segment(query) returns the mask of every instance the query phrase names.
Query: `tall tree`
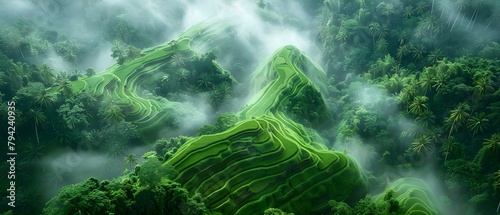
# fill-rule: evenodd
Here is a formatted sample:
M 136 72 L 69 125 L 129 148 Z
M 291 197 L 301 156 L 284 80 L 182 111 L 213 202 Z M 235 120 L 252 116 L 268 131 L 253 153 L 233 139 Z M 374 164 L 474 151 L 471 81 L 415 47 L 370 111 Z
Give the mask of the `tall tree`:
M 496 153 L 500 148 L 500 133 L 495 133 L 488 139 L 484 139 L 483 146 L 484 147 L 489 150 L 491 150 Z
M 68 98 L 73 94 L 73 92 L 72 85 L 70 81 L 66 79 L 64 79 L 57 82 L 56 81 L 57 91 L 60 92 L 63 97 Z
M 489 127 L 488 126 L 489 120 L 484 112 L 479 112 L 481 113 L 476 113 L 470 117 L 467 121 L 467 126 L 473 133 L 473 138 L 477 132 L 483 132 L 485 128 Z
M 423 1 L 419 1 L 416 5 L 415 10 L 418 14 L 423 14 L 426 8 L 427 8 L 427 4 Z
M 39 143 L 39 137 L 37 128 L 39 123 L 42 123 L 46 121 L 46 117 L 42 111 L 37 109 L 33 109 L 33 108 L 29 110 L 28 113 L 29 118 L 34 120 L 34 124 L 37 141 L 38 145 Z
M 381 34 L 382 30 L 382 26 L 377 22 L 373 22 L 369 24 L 368 28 L 369 32 L 372 36 L 372 41 L 374 45 L 375 43 L 375 37 L 379 37 Z
M 483 98 L 483 97 L 488 95 L 494 91 L 493 85 L 492 87 L 493 82 L 490 77 L 484 76 L 482 76 L 473 82 L 476 82 L 473 84 L 475 84 L 473 88 L 475 96 L 478 98 Z
M 408 19 L 412 17 L 414 14 L 414 10 L 413 6 L 409 5 L 410 6 L 405 7 L 403 11 L 403 13 L 404 17 Z
M 467 27 L 468 30 L 469 28 L 469 24 L 470 26 L 472 21 L 471 31 L 474 27 L 474 25 L 478 15 L 479 11 L 484 5 L 486 2 L 486 0 L 473 0 L 472 3 L 472 5 L 474 9 L 473 15 L 472 16 Z
M 130 170 L 132 171 L 133 169 L 133 165 L 137 164 L 138 158 L 136 158 L 135 154 L 132 153 L 130 154 L 124 158 L 125 160 L 125 162 L 124 166 L 127 166 L 128 165 Z
M 453 23 L 451 29 L 450 27 L 450 32 L 453 31 L 454 28 L 457 21 L 460 16 L 462 16 L 462 21 L 465 16 L 464 13 L 469 4 L 469 0 L 458 0 L 456 3 L 456 7 L 457 13 L 456 17 Z
M 423 135 L 417 138 L 412 142 L 411 149 L 419 155 L 424 153 L 430 150 L 430 140 L 427 136 Z
M 36 100 L 34 101 L 42 107 L 47 108 L 53 107 L 52 106 L 53 102 L 54 104 L 55 99 L 55 95 L 49 92 L 51 91 L 48 90 L 43 90 L 37 94 L 35 98 Z
M 461 125 L 465 123 L 469 115 L 468 112 L 470 110 L 470 106 L 469 105 L 464 103 L 460 103 L 456 108 L 450 111 L 450 114 L 445 123 L 447 124 L 450 129 L 449 132 L 448 138 L 450 137 L 453 131 L 457 130 L 457 128 Z
M 110 125 L 115 125 L 120 122 L 124 120 L 125 118 L 124 114 L 122 113 L 122 109 L 116 105 L 113 104 L 107 107 L 106 108 L 104 112 L 104 117 L 108 123 L 112 124 Z
M 434 76 L 433 83 L 432 87 L 433 86 L 437 92 L 444 86 L 445 86 L 449 77 L 449 73 L 439 70 L 438 70 L 437 74 Z
M 29 163 L 36 162 L 37 164 L 41 164 L 40 159 L 43 154 L 42 151 L 44 147 L 43 145 L 39 144 L 33 144 L 31 141 L 27 146 L 25 153 L 26 157 L 23 158 L 23 162 L 25 162 Z M 43 167 L 42 166 L 41 168 L 44 173 L 45 171 Z
M 436 64 L 438 62 L 443 58 L 443 54 L 442 50 L 438 49 L 436 49 L 429 54 L 427 60 L 428 58 L 428 63 L 431 64 Z
M 422 113 L 422 114 L 417 116 L 416 120 L 418 124 L 426 128 L 429 128 L 434 125 L 434 123 L 435 117 L 431 111 L 427 110 Z
M 410 105 L 409 108 L 410 108 L 410 112 L 416 116 L 420 116 L 424 113 L 429 109 L 427 104 L 428 98 L 429 97 L 423 96 L 416 96 L 413 101 Z
M 38 67 L 40 74 L 42 83 L 47 87 L 49 87 L 53 85 L 54 84 L 55 76 L 55 75 L 52 68 L 50 67 L 45 63 L 43 63 Z
M 455 139 L 452 135 L 451 137 L 443 141 L 442 150 L 442 151 L 445 156 L 445 161 L 446 161 L 448 156 L 455 151 L 458 150 L 458 145 L 459 147 L 458 141 L 457 143 Z
M 428 91 L 432 90 L 432 88 L 434 80 L 434 74 L 428 70 L 426 70 L 420 78 L 419 82 L 420 86 L 424 89 L 424 95 L 426 95 Z
M 487 30 L 491 24 L 492 22 L 497 23 L 499 23 L 500 21 L 500 3 L 499 1 L 495 1 L 496 4 L 492 7 L 494 8 L 489 18 L 489 21 L 484 30 Z

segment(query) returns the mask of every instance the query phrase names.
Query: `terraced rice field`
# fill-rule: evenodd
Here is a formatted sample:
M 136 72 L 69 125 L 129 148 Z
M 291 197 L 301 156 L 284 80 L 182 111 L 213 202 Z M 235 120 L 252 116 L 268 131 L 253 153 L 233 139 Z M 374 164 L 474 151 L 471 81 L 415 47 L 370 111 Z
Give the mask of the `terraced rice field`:
M 328 201 L 332 199 L 345 200 L 354 195 L 359 195 L 359 192 L 363 193 L 366 183 L 356 162 L 350 157 L 342 153 L 325 150 L 318 150 L 306 142 L 307 138 L 295 132 L 277 118 L 272 116 L 264 116 L 242 121 L 231 129 L 219 134 L 202 136 L 185 144 L 167 163 L 174 166 L 179 173 L 175 180 L 180 182 L 191 194 L 200 193 L 206 198 L 205 202 L 210 210 L 220 212 L 224 214 L 258 214 L 270 207 L 276 207 L 299 214 L 305 214 L 324 211 L 328 206 Z
M 170 159 L 166 163 L 175 167 L 179 174 L 175 180 L 180 182 L 191 194 L 200 193 L 207 198 L 205 202 L 210 210 L 228 214 L 257 214 L 271 207 L 276 207 L 299 214 L 305 214 L 324 211 L 328 206 L 328 201 L 332 199 L 345 200 L 364 193 L 366 182 L 355 160 L 345 154 L 328 150 L 322 145 L 312 141 L 303 126 L 290 120 L 284 113 L 284 106 L 293 98 L 305 92 L 301 91 L 308 88 L 316 89 L 302 71 L 302 53 L 293 46 L 286 46 L 275 53 L 265 65 L 256 72 L 267 80 L 254 80 L 254 82 L 265 83 L 255 100 L 238 114 L 242 121 L 234 127 L 219 134 L 203 136 L 188 142 Z
M 122 110 L 127 110 L 126 114 L 126 120 L 134 123 L 142 131 L 149 131 L 154 130 L 157 126 L 162 124 L 164 120 L 172 116 L 176 113 L 175 107 L 177 103 L 165 100 L 160 103 L 157 99 L 144 98 L 139 95 L 141 91 L 150 86 L 157 80 L 166 75 L 172 74 L 179 71 L 171 66 L 171 59 L 174 54 L 178 54 L 184 57 L 188 58 L 194 55 L 193 47 L 199 48 L 203 43 L 206 49 L 216 48 L 218 44 L 222 43 L 222 32 L 231 26 L 229 20 L 231 19 L 224 18 L 200 23 L 182 34 L 177 40 L 155 47 L 147 49 L 142 52 L 143 56 L 121 65 L 116 64 L 108 68 L 104 71 L 94 76 L 71 82 L 73 92 L 79 93 L 85 91 L 90 92 L 96 96 L 100 96 L 111 97 L 113 101 L 117 101 Z
M 438 202 L 434 195 L 424 181 L 420 179 L 414 178 L 402 178 L 390 184 L 386 189 L 387 190 L 392 189 L 394 192 L 393 196 L 400 202 L 400 206 L 401 208 L 398 214 L 402 214 L 409 215 L 413 214 L 426 215 L 441 214 L 438 207 L 437 202 Z M 383 193 L 379 195 L 373 197 L 375 201 L 379 201 L 383 199 Z

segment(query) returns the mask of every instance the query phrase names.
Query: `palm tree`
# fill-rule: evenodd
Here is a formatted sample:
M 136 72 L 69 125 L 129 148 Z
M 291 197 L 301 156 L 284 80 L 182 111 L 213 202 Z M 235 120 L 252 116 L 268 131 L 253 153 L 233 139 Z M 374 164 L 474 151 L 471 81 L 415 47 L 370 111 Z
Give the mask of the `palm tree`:
M 435 50 L 431 52 L 428 56 L 428 63 L 430 64 L 434 64 L 438 62 L 438 61 L 442 59 L 443 55 L 443 52 L 439 49 L 435 49 Z
M 456 108 L 450 111 L 450 116 L 447 118 L 445 123 L 450 127 L 448 138 L 451 136 L 452 131 L 456 130 L 459 126 L 466 122 L 467 117 L 469 116 L 468 112 L 470 108 L 470 106 L 464 103 L 460 103 Z
M 39 163 L 40 165 L 40 159 L 43 154 L 42 151 L 44 147 L 43 145 L 37 144 L 36 145 L 31 142 L 29 143 L 31 144 L 27 144 L 27 148 L 25 152 L 24 150 L 26 157 L 22 160 L 25 162 L 32 163 L 30 162 L 36 161 L 38 165 Z M 43 173 L 45 171 L 42 166 Z
M 491 138 L 487 139 L 484 139 L 483 146 L 484 147 L 487 149 L 494 151 L 492 152 L 497 152 L 498 148 L 500 148 L 500 133 L 496 133 L 492 135 Z
M 414 140 L 411 146 L 411 149 L 418 154 L 420 154 L 424 153 L 429 150 L 430 150 L 430 139 L 425 135 L 423 135 L 418 138 Z
M 40 71 L 41 79 L 45 86 L 52 86 L 54 82 L 55 76 L 54 72 L 53 74 L 53 69 L 49 67 L 45 62 L 38 67 L 39 71 Z
M 428 90 L 432 90 L 432 87 L 434 79 L 434 75 L 427 70 L 426 70 L 421 77 L 419 82 L 420 86 L 424 89 L 424 94 L 425 96 Z
M 214 90 L 210 92 L 209 102 L 214 108 L 218 108 L 221 103 L 222 103 L 224 99 L 224 95 L 219 92 L 219 90 Z
M 117 124 L 125 119 L 124 115 L 122 112 L 121 108 L 114 104 L 107 107 L 104 114 L 105 119 L 112 125 L 116 125 Z
M 416 96 L 413 101 L 410 105 L 409 108 L 410 108 L 410 112 L 415 115 L 418 116 L 422 115 L 424 112 L 428 111 L 427 100 L 428 102 L 428 97 L 424 96 Z
M 404 29 L 403 31 L 399 33 L 398 37 L 399 45 L 403 45 L 408 38 L 407 32 Z
M 463 20 L 464 16 L 464 15 L 461 13 L 465 11 L 468 6 L 469 0 L 458 0 L 456 3 L 456 7 L 457 13 L 456 17 L 453 23 L 451 29 L 450 27 L 450 32 L 453 31 L 455 25 L 457 21 L 459 16 L 462 14 L 462 20 L 460 24 L 460 26 Z
M 477 97 L 481 98 L 484 96 L 488 95 L 494 91 L 495 90 L 492 86 L 492 79 L 486 76 L 482 76 L 477 80 L 475 82 L 475 86 L 473 87 L 474 93 Z
M 496 3 L 496 5 L 495 5 L 492 13 L 489 19 L 490 19 L 489 23 L 486 26 L 484 30 L 487 30 L 491 23 L 493 22 L 497 23 L 500 22 L 500 3 L 499 1 L 495 1 Z
M 473 133 L 473 138 L 477 132 L 483 132 L 483 131 L 488 125 L 489 120 L 484 112 L 479 112 L 481 113 L 476 113 L 467 120 L 467 128 L 469 128 Z
M 431 111 L 428 110 L 424 112 L 421 115 L 417 116 L 416 120 L 418 124 L 426 128 L 428 128 L 433 125 L 434 125 L 434 121 L 435 117 Z
M 130 170 L 132 170 L 132 167 L 135 163 L 136 165 L 138 160 L 135 155 L 135 154 L 132 153 L 128 155 L 129 156 L 124 157 L 125 161 L 124 167 L 125 166 L 129 165 L 128 166 L 130 167 Z
M 404 83 L 403 78 L 398 74 L 396 73 L 391 76 L 386 85 L 387 90 L 392 94 L 399 94 L 404 87 Z
M 453 151 L 457 150 L 458 146 L 459 146 L 458 141 L 457 143 L 455 139 L 452 135 L 451 137 L 447 139 L 443 142 L 442 149 L 443 152 L 445 156 L 445 162 L 447 159 L 448 155 L 452 153 Z
M 55 100 L 55 95 L 51 93 L 47 90 L 43 90 L 36 95 L 35 100 L 36 98 L 35 102 L 39 104 L 41 106 L 46 108 L 50 108 Z
M 426 31 L 422 26 L 418 26 L 415 28 L 415 32 L 414 34 L 416 38 L 420 39 L 424 37 L 426 32 Z
M 348 37 L 346 33 L 344 33 L 346 32 L 342 30 L 340 31 L 339 31 L 335 38 L 340 41 L 344 43 L 345 43 Z
M 427 4 L 423 1 L 419 1 L 416 5 L 415 10 L 418 14 L 422 14 L 425 10 L 427 6 Z
M 496 119 L 500 119 L 500 102 L 495 102 L 491 104 L 486 108 L 489 110 L 490 110 L 490 114 L 488 116 L 489 118 Z M 494 120 L 497 121 L 499 120 Z
M 438 71 L 435 77 L 434 75 L 433 83 L 432 87 L 433 86 L 437 92 L 445 85 L 449 76 L 449 74 L 444 72 L 439 71 L 439 73 Z
M 38 124 L 41 123 L 45 122 L 46 118 L 46 117 L 43 112 L 37 109 L 30 109 L 28 113 L 28 115 L 29 119 L 33 118 L 34 122 L 35 130 L 37 139 L 37 143 L 39 143 L 39 138 L 37 128 Z
M 390 3 L 386 3 L 382 9 L 382 15 L 384 15 L 388 17 L 394 14 L 396 14 L 396 11 L 394 5 Z
M 115 141 L 111 141 L 111 142 L 106 143 L 106 145 L 104 146 L 108 156 L 111 158 L 117 158 L 121 156 L 123 156 L 124 147 L 123 145 L 124 143 L 119 142 Z
M 181 83 L 185 83 L 188 79 L 189 75 L 189 71 L 184 69 L 182 69 L 178 75 L 178 81 Z
M 377 52 L 378 53 L 387 53 L 387 49 L 388 45 L 387 41 L 385 39 L 381 38 L 382 39 L 378 39 L 375 44 L 375 49 Z
M 65 59 L 72 63 L 75 68 L 76 68 L 76 61 L 78 60 L 78 56 L 71 50 L 68 50 L 64 55 L 64 59 Z
M 430 14 L 432 15 L 433 14 L 434 4 L 435 0 L 432 0 L 431 10 Z
M 480 8 L 482 8 L 486 2 L 486 0 L 473 0 L 473 5 L 474 11 L 472 16 L 466 29 L 469 29 L 469 25 L 471 24 L 472 21 L 471 31 L 473 29 L 475 22 L 477 18 L 478 13 Z
M 399 47 L 396 54 L 398 58 L 399 62 L 400 64 L 402 59 L 402 58 L 406 56 L 411 53 L 411 46 L 407 44 L 400 46 Z
M 176 67 L 185 65 L 184 62 L 184 60 L 182 56 L 181 55 L 181 54 L 176 53 L 174 54 L 173 54 L 172 58 L 171 62 L 172 60 L 172 65 Z
M 369 24 L 368 28 L 369 32 L 372 36 L 372 41 L 374 45 L 375 43 L 375 37 L 377 37 L 381 35 L 382 27 L 378 22 L 373 22 Z
M 66 125 L 62 124 L 58 124 L 60 125 L 56 125 L 54 129 L 55 131 L 55 136 L 54 141 L 61 145 L 62 146 L 70 142 L 71 138 L 71 134 L 68 130 Z
M 56 82 L 58 89 L 57 87 L 57 91 L 61 93 L 64 97 L 68 98 L 69 96 L 73 94 L 73 92 L 72 85 L 70 81 L 66 79 L 62 80 L 61 80 L 57 82 Z
M 414 12 L 414 10 L 413 6 L 409 5 L 410 6 L 405 7 L 403 13 L 404 17 L 408 19 L 413 16 Z
M 425 50 L 424 46 L 420 45 L 416 45 L 418 46 L 414 46 L 412 51 L 413 51 L 414 54 L 412 55 L 415 57 L 415 61 L 420 60 L 423 56 L 424 52 L 425 54 Z
M 429 31 L 429 35 L 433 37 L 442 33 L 444 29 L 444 25 L 438 20 L 440 19 L 435 16 L 431 15 L 431 16 L 426 17 L 420 21 L 419 26 L 420 26 L 424 29 Z
M 444 13 L 444 11 L 449 11 L 453 10 L 451 8 L 451 1 L 449 0 L 440 0 L 442 1 L 438 2 L 439 4 L 439 8 L 441 11 L 440 17 L 439 17 L 441 20 Z
M 210 81 L 210 77 L 209 77 L 206 73 L 202 74 L 197 82 L 198 82 L 198 86 L 199 88 L 202 84 L 205 88 L 209 88 L 212 84 Z
M 167 81 L 169 80 L 170 76 L 171 75 L 167 74 L 163 76 L 162 76 L 160 81 L 162 82 Z

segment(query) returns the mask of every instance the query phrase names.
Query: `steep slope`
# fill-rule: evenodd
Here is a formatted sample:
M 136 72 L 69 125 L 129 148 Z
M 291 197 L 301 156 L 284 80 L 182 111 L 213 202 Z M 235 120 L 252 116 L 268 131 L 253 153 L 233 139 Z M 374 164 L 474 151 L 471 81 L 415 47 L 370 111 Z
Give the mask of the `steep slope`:
M 308 103 L 307 109 L 297 113 L 300 118 L 312 111 L 316 113 L 307 118 L 314 122 L 320 122 L 320 118 L 326 115 L 326 107 L 320 93 L 304 74 L 303 69 L 310 61 L 298 50 L 292 46 L 287 46 L 277 51 L 256 73 L 256 77 L 264 77 L 265 80 L 256 78 L 254 82 L 257 88 L 261 88 L 254 101 L 239 113 L 242 121 L 232 128 L 219 134 L 202 136 L 184 144 L 174 156 L 165 163 L 174 166 L 179 173 L 175 180 L 181 183 L 191 194 L 200 193 L 206 198 L 205 203 L 210 210 L 227 214 L 258 214 L 271 207 L 276 207 L 299 214 L 318 214 L 328 210 L 328 201 L 332 199 L 341 200 L 356 199 L 365 193 L 366 182 L 356 162 L 350 157 L 342 153 L 328 150 L 312 140 L 303 127 L 286 117 L 287 108 L 295 100 Z M 318 70 L 314 72 L 322 72 L 318 67 L 312 67 Z
M 270 113 L 279 114 L 283 112 L 294 119 L 313 126 L 318 126 L 324 123 L 329 119 L 327 107 L 321 94 L 317 86 L 312 83 L 308 77 L 325 77 L 324 72 L 297 48 L 293 46 L 286 46 L 276 51 L 267 62 L 262 64 L 253 74 L 252 85 L 254 92 L 257 92 L 252 102 L 240 112 L 240 117 L 245 118 L 264 115 Z
M 397 199 L 400 204 L 400 209 L 398 214 L 403 214 L 407 215 L 414 214 L 424 214 L 426 215 L 441 214 L 440 207 L 438 207 L 438 202 L 436 198 L 424 181 L 420 179 L 414 178 L 401 178 L 394 182 L 389 185 L 386 190 L 394 190 L 394 198 Z M 379 201 L 384 198 L 383 193 L 373 197 L 375 201 Z
M 195 56 L 200 54 L 195 50 L 199 50 L 200 43 L 205 45 L 204 51 L 209 51 L 217 47 L 217 44 L 213 42 L 216 38 L 220 38 L 224 31 L 229 25 L 222 22 L 215 22 L 223 20 L 216 19 L 215 21 L 207 21 L 194 26 L 182 34 L 178 39 L 165 44 L 144 50 L 139 57 L 123 64 L 115 64 L 99 74 L 93 76 L 70 82 L 72 90 L 74 93 L 91 92 L 95 97 L 102 96 L 115 102 L 121 109 L 125 111 L 126 120 L 134 123 L 141 131 L 149 131 L 153 130 L 167 119 L 178 115 L 178 109 L 183 107 L 180 103 L 158 98 L 152 98 L 142 95 L 144 90 L 152 91 L 156 81 L 171 76 L 174 74 L 186 73 L 185 64 Z M 217 63 L 213 62 L 213 64 L 221 74 L 212 74 L 227 76 L 232 79 L 231 75 L 221 68 Z M 217 42 L 220 44 L 221 40 Z M 196 49 L 192 48 L 194 45 Z

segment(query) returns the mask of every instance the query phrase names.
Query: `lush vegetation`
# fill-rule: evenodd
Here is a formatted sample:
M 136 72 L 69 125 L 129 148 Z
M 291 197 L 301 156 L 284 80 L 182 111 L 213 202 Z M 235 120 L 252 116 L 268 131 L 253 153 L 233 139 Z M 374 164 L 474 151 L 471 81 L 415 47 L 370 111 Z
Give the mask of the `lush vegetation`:
M 170 25 L 152 19 L 145 23 L 136 21 L 151 9 L 139 3 L 129 3 L 135 10 L 95 0 L 77 2 L 53 0 L 28 3 L 40 10 L 31 17 L 8 16 L 0 22 L 0 119 L 7 118 L 7 101 L 16 101 L 17 159 L 16 206 L 14 210 L 1 201 L 0 214 L 320 214 L 497 214 L 500 200 L 500 4 L 494 0 L 401 0 L 383 1 L 319 0 L 287 2 L 257 0 L 236 9 L 253 14 L 268 28 L 260 34 L 272 33 L 271 28 L 314 33 L 310 42 L 319 47 L 322 55 L 314 61 L 292 44 L 279 48 L 270 57 L 257 54 L 253 48 L 277 39 L 270 34 L 269 41 L 250 36 L 247 28 L 256 28 L 246 16 L 214 16 L 187 29 L 174 29 L 186 19 L 184 6 L 167 7 L 155 1 L 150 2 L 168 15 Z M 87 153 L 97 153 L 105 157 L 98 171 L 116 169 L 123 174 L 117 178 L 99 179 L 91 177 L 79 183 L 69 184 L 73 169 L 86 160 Z M 193 103 L 195 97 L 197 103 L 205 103 L 213 123 L 191 130 L 184 128 L 187 119 L 202 105 Z M 81 11 L 78 28 L 92 29 L 97 36 L 79 35 L 63 30 L 76 11 Z M 114 64 L 102 71 L 90 67 L 104 49 Z M 142 145 L 150 151 L 139 157 L 129 151 Z M 63 164 L 50 159 L 62 151 L 67 152 Z M 165 31 L 182 32 L 165 44 Z M 246 100 L 243 107 L 228 107 L 238 100 Z M 0 169 L 7 173 L 8 163 L 1 162 Z M 1 184 L 8 184 L 5 174 L 0 177 Z M 1 123 L 0 128 L 5 131 L 7 124 Z M 305 10 L 296 14 L 299 7 Z

